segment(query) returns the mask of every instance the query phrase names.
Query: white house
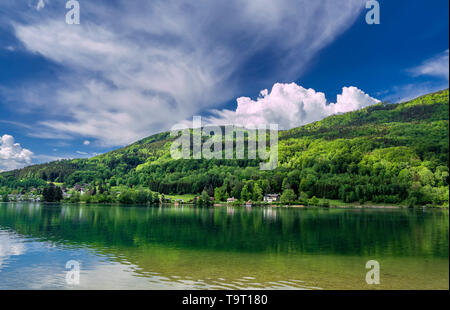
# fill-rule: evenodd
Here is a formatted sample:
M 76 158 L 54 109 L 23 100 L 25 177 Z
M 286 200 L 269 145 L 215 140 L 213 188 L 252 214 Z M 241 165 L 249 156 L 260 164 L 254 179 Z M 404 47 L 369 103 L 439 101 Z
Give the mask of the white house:
M 280 201 L 280 196 L 277 194 L 268 194 L 264 196 L 264 202 L 270 203 Z

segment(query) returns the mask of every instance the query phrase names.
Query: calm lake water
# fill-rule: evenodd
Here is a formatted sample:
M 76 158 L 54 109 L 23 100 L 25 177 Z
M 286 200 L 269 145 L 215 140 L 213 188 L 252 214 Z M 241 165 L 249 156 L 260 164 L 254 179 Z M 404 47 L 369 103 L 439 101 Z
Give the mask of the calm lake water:
M 182 207 L 134 207 L 19 204 L 0 204 L 0 289 L 449 289 L 449 210 L 369 209 L 317 209 L 228 207 L 208 208 Z M 376 260 L 380 263 L 381 285 L 369 286 L 365 281 L 367 260 Z M 66 263 L 69 259 L 81 263 L 80 284 L 76 286 L 66 284 Z

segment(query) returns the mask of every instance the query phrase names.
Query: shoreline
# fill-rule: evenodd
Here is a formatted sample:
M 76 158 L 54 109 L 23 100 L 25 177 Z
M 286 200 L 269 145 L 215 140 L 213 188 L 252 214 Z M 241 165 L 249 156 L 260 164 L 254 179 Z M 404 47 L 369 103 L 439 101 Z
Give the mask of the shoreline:
M 255 204 L 251 206 L 247 206 L 244 204 L 215 203 L 210 206 L 201 206 L 206 208 L 225 207 L 241 207 L 250 209 L 253 208 L 267 207 L 276 208 L 313 209 L 313 208 L 320 209 L 425 209 L 439 209 L 443 210 L 445 209 L 449 210 L 449 206 L 420 206 L 410 207 L 403 205 L 333 205 L 325 207 L 325 206 L 304 205 L 294 204 L 291 205 L 287 204 Z M 14 203 L 18 204 L 22 204 L 26 203 L 30 204 L 47 205 L 81 205 L 118 206 L 126 207 L 133 206 L 143 207 L 156 206 L 162 206 L 177 207 L 184 206 L 191 207 L 200 206 L 193 204 L 185 203 L 181 204 L 171 203 L 149 204 L 131 204 L 109 203 L 90 203 L 76 202 L 78 203 L 70 202 L 43 202 L 21 201 L 12 201 L 8 202 L 0 202 L 0 204 L 10 204 Z
M 294 208 L 301 209 L 308 208 L 331 209 L 413 209 L 422 208 L 445 209 L 449 208 L 445 206 L 441 207 L 419 206 L 411 208 L 404 205 L 397 205 L 399 206 L 392 205 L 388 205 L 384 206 L 380 205 L 355 205 L 343 206 L 345 205 L 337 206 L 330 206 L 326 207 L 322 206 L 306 205 L 300 205 L 296 204 L 290 205 L 286 204 L 286 205 L 259 204 L 256 204 L 251 207 L 247 208 L 269 207 L 276 208 Z M 237 206 L 235 207 L 248 207 L 244 204 L 235 205 L 219 204 L 214 204 L 214 207 Z

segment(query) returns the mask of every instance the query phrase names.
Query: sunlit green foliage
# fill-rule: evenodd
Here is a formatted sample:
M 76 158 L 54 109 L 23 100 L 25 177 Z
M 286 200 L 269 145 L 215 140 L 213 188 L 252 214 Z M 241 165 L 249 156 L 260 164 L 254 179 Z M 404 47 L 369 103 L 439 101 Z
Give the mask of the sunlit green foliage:
M 140 188 L 170 195 L 197 194 L 205 193 L 219 201 L 232 197 L 245 201 L 261 201 L 263 194 L 274 193 L 284 194 L 285 200 L 311 201 L 311 198 L 338 200 L 348 203 L 355 202 L 363 203 L 367 202 L 415 205 L 449 205 L 449 91 L 445 90 L 401 104 L 379 104 L 362 110 L 335 116 L 302 127 L 280 132 L 279 143 L 279 167 L 272 171 L 260 171 L 258 160 L 171 160 L 170 145 L 173 140 L 167 132 L 152 136 L 127 147 L 89 159 L 65 160 L 0 174 L 0 192 L 26 191 L 33 187 L 42 188 L 46 182 L 64 182 L 66 187 L 87 183 L 97 187 L 101 185 L 107 190 L 118 186 L 134 191 Z M 142 201 L 146 200 L 143 193 L 132 194 L 124 191 L 118 198 L 109 191 L 97 200 L 118 200 L 123 203 L 129 203 L 129 197 Z

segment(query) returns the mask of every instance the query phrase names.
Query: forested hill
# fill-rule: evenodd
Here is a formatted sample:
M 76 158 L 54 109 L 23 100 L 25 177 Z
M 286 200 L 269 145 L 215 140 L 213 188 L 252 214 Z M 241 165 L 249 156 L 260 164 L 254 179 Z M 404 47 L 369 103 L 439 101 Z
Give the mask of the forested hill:
M 380 104 L 358 111 L 329 117 L 321 121 L 279 133 L 279 167 L 272 171 L 260 171 L 257 160 L 172 160 L 169 153 L 171 140 L 169 133 L 163 133 L 149 137 L 127 147 L 89 159 L 66 160 L 27 167 L 23 169 L 0 174 L 0 191 L 27 190 L 31 187 L 39 187 L 47 181 L 63 183 L 68 187 L 78 184 L 100 185 L 108 191 L 118 187 L 136 188 L 146 188 L 156 192 L 168 194 L 196 194 L 206 190 L 220 201 L 230 197 L 259 200 L 265 193 L 283 193 L 292 200 L 308 199 L 312 197 L 334 199 L 350 202 L 362 202 L 406 203 L 410 205 L 448 205 L 449 195 L 449 89 L 423 96 L 409 102 L 396 104 Z

